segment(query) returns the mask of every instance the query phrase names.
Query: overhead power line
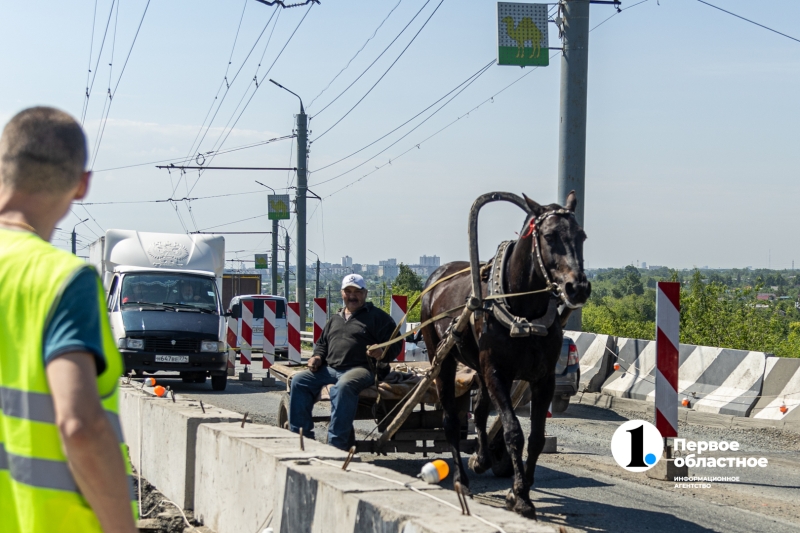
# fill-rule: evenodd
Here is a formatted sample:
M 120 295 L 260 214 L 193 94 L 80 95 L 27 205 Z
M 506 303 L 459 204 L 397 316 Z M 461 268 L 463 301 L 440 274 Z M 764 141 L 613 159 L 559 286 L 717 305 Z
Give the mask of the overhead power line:
M 280 11 L 276 8 L 272 13 L 261 32 L 239 67 L 233 78 L 229 81 L 227 77 L 238 37 L 239 30 L 237 29 L 237 36 L 234 41 L 226 71 L 215 96 L 193 142 L 187 154 L 187 158 L 191 156 L 195 150 L 199 150 L 226 98 L 231 86 L 235 83 L 253 51 L 260 41 L 276 13 Z M 207 119 L 216 105 L 216 109 L 207 126 L 206 123 Z M 224 84 L 225 90 L 220 100 L 219 95 Z M 271 39 L 272 33 L 271 33 L 267 42 L 267 47 Z M 277 18 L 274 26 L 273 24 L 273 33 L 277 22 Z M 180 182 L 175 186 L 175 190 Z
M 488 64 L 480 68 L 480 69 L 440 98 L 418 113 L 406 121 L 377 139 L 348 155 L 315 170 L 314 172 L 318 172 L 341 162 L 359 153 L 380 141 L 414 120 L 464 85 L 474 78 L 481 75 L 484 71 L 494 63 L 496 59 L 492 59 Z
M 196 197 L 190 198 L 186 197 L 182 198 L 173 198 L 153 200 L 125 201 L 93 202 L 84 202 L 76 203 L 76 205 L 106 205 L 129 204 L 156 203 L 178 202 L 187 201 L 194 201 L 219 198 L 224 197 L 245 195 L 264 194 L 270 191 L 257 190 L 255 191 L 236 193 L 230 193 L 207 196 Z M 277 189 L 280 190 L 287 190 L 285 189 Z
M 375 37 L 382 26 L 400 4 L 403 0 L 399 0 L 395 6 L 394 6 L 380 23 L 373 33 L 364 43 L 350 59 L 347 63 L 319 93 L 311 101 L 306 107 L 307 110 L 311 108 L 314 103 L 331 85 L 350 65 L 355 58 L 361 53 L 370 41 Z
M 213 154 L 220 155 L 265 145 L 274 142 L 282 140 L 292 139 L 296 136 L 293 134 L 267 140 L 231 148 L 227 150 L 215 152 L 211 151 L 200 154 L 194 155 L 189 158 L 184 157 L 167 159 L 134 164 L 97 170 L 93 170 L 93 173 L 105 172 L 115 170 L 154 165 L 159 163 L 178 162 L 187 162 L 193 159 L 197 162 L 206 160 L 204 159 Z
M 313 142 L 317 141 L 333 129 L 347 117 L 372 91 L 383 79 L 404 54 L 422 31 L 444 2 L 444 0 L 440 0 L 439 4 L 436 7 L 417 32 L 406 46 L 380 77 L 358 101 L 338 120 L 320 135 L 315 138 Z
M 144 10 L 135 34 L 119 76 L 115 85 L 113 91 L 109 92 L 108 99 L 108 111 L 107 111 L 96 147 L 92 163 L 92 168 L 96 162 L 109 113 L 113 99 L 116 93 L 136 42 L 151 1 L 148 0 Z
M 374 60 L 349 85 L 334 98 L 312 117 L 313 118 L 319 115 L 335 102 L 344 94 L 369 71 L 374 64 L 378 61 L 411 25 L 428 4 L 431 0 L 427 0 L 423 5 L 414 15 L 398 34 L 394 38 Z
M 310 0 L 308 3 L 310 4 L 300 21 L 287 40 L 265 74 L 259 79 L 255 78 L 250 84 L 255 83 L 255 88 L 236 119 L 230 127 L 224 137 L 220 134 L 221 140 L 214 148 L 215 152 L 219 151 L 224 144 L 231 133 L 251 102 L 254 96 L 278 60 L 279 59 L 310 12 L 316 0 Z M 187 193 L 190 194 L 199 182 L 201 176 L 199 176 Z M 214 156 L 213 154 L 210 161 L 213 161 Z
M 703 0 L 698 0 L 699 2 L 733 16 L 750 23 L 772 32 L 785 37 L 792 40 L 800 43 L 800 39 L 794 37 L 786 34 L 764 25 L 717 6 Z
M 299 2 L 291 4 L 285 4 L 283 1 L 279 0 L 270 1 L 266 0 L 255 0 L 261 3 L 269 6 L 278 5 L 285 9 L 286 8 L 300 7 L 309 4 L 313 3 L 320 4 L 320 0 L 307 0 L 303 2 Z
M 374 173 L 415 149 L 420 149 L 422 144 L 443 132 L 487 103 L 493 102 L 495 98 L 517 83 L 537 70 L 540 67 L 533 67 L 532 69 L 487 98 L 469 110 L 424 139 L 418 143 L 413 145 L 405 151 L 392 158 L 386 163 L 377 167 L 366 174 L 324 197 L 326 199 L 354 185 L 370 175 Z M 550 57 L 551 60 L 561 52 L 555 52 Z
M 473 83 L 483 74 L 487 71 L 494 62 L 494 60 L 481 69 L 477 75 L 473 76 L 471 80 L 460 88 L 456 93 L 419 123 L 399 138 L 379 152 L 359 164 L 344 172 L 326 180 L 314 184 L 321 185 L 335 180 L 346 175 L 374 159 L 398 143 L 416 130 L 432 118 L 457 97 Z M 392 163 L 390 159 L 389 164 Z
M 81 126 L 83 126 L 88 108 L 90 97 L 97 74 L 99 64 L 102 54 L 110 23 L 114 10 L 116 0 L 112 0 L 112 4 L 109 13 L 101 44 L 92 78 L 91 84 L 87 86 L 83 110 L 81 120 Z M 91 45 L 90 47 L 90 55 L 91 53 Z M 90 66 L 91 64 L 91 57 L 90 59 Z

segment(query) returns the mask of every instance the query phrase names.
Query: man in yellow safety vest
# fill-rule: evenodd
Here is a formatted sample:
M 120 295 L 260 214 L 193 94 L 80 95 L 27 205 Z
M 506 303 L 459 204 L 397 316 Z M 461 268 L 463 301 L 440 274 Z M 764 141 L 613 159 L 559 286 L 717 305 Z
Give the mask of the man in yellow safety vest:
M 54 108 L 38 107 L 21 111 L 6 125 L 0 137 L 0 530 L 4 533 L 107 532 L 134 533 L 136 512 L 128 462 L 124 459 L 117 404 L 117 384 L 124 367 L 110 331 L 101 282 L 95 271 L 82 260 L 49 244 L 57 222 L 67 214 L 73 201 L 86 196 L 91 172 L 84 171 L 87 155 L 84 132 L 71 116 Z

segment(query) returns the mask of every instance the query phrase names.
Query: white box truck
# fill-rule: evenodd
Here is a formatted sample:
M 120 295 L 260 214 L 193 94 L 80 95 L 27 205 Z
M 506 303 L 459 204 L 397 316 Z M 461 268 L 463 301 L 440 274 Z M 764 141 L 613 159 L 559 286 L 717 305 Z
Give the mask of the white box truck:
M 107 292 L 107 304 L 112 331 L 125 362 L 125 371 L 137 373 L 178 372 L 186 383 L 203 383 L 209 375 L 213 390 L 224 390 L 227 382 L 226 321 L 220 298 L 224 265 L 224 237 L 213 236 L 139 232 L 131 230 L 112 229 L 90 246 L 90 261 L 100 273 Z

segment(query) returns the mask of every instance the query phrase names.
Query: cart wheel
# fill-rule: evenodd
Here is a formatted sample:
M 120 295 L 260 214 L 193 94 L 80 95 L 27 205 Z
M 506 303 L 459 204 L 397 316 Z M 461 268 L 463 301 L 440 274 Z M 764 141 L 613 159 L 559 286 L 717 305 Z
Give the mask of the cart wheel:
M 506 448 L 502 432 L 501 430 L 490 445 L 490 453 L 492 460 L 492 472 L 496 477 L 505 478 L 511 477 L 514 473 L 512 459 Z
M 566 411 L 569 406 L 570 401 L 568 397 L 567 398 L 559 397 L 554 397 L 552 401 L 553 413 L 562 413 Z
M 290 397 L 289 393 L 282 393 L 278 413 L 278 427 L 285 429 L 289 429 L 289 407 Z

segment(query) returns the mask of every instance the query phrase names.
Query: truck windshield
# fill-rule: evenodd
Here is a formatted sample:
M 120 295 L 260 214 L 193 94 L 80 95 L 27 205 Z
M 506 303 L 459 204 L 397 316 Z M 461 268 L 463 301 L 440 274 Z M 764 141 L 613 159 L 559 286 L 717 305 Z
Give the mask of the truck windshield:
M 161 274 L 127 274 L 123 279 L 120 302 L 122 306 L 138 304 L 143 304 L 173 306 L 184 308 L 196 308 L 202 311 L 217 312 L 217 299 L 214 279 L 206 279 L 199 276 L 184 275 L 165 272 Z

